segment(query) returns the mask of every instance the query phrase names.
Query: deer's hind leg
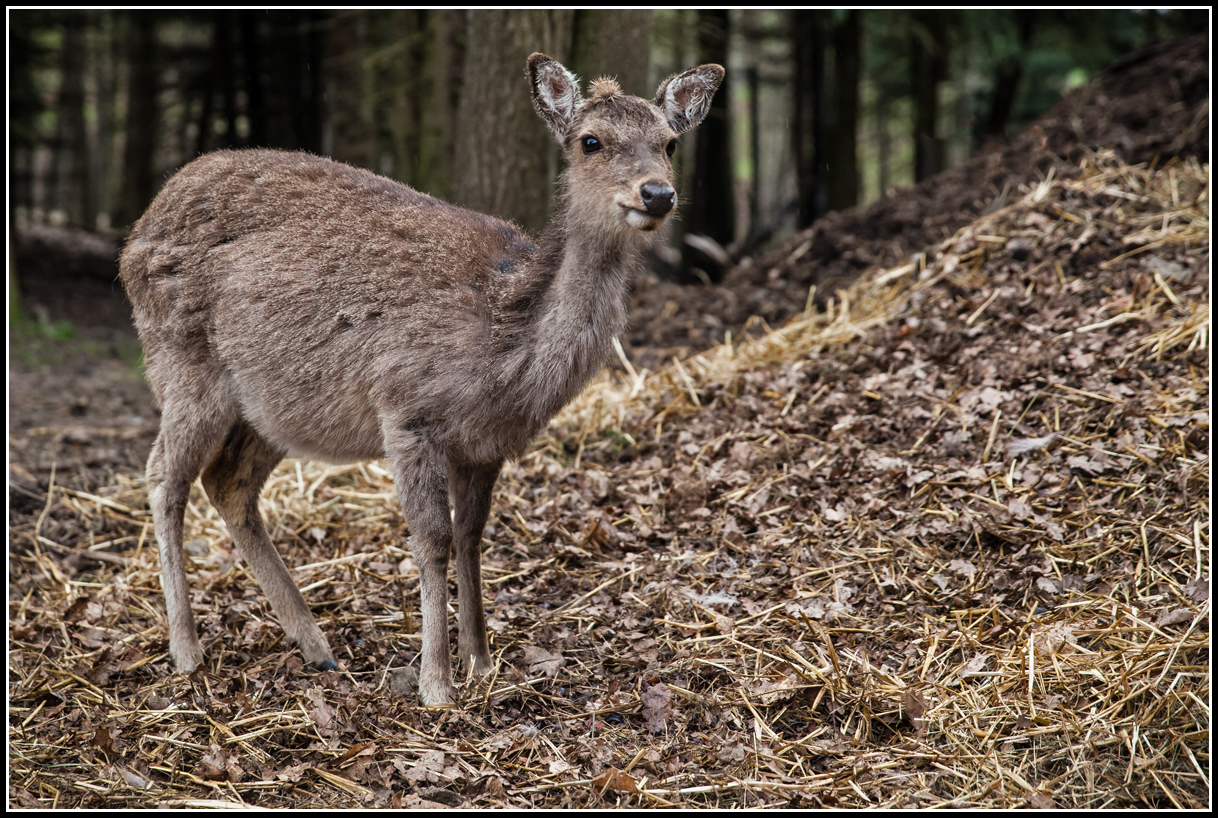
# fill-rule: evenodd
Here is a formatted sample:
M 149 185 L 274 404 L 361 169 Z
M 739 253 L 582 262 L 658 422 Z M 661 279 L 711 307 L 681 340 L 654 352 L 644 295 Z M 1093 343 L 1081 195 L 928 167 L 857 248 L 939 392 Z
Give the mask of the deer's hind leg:
M 170 654 L 179 672 L 190 673 L 204 660 L 190 604 L 190 597 L 183 550 L 184 514 L 192 484 L 208 461 L 222 444 L 225 432 L 231 423 L 223 411 L 194 411 L 195 401 L 167 401 L 162 416 L 161 429 L 154 443 L 147 466 L 148 492 L 160 558 L 163 589 L 168 617 Z
M 275 448 L 244 421 L 237 421 L 229 430 L 223 445 L 203 473 L 202 481 L 209 498 L 224 520 L 240 554 L 249 565 L 259 585 L 267 596 L 286 634 L 300 649 L 306 661 L 322 669 L 336 669 L 337 665 L 327 641 L 269 536 L 258 508 L 259 494 L 271 472 L 284 456 L 284 452 Z

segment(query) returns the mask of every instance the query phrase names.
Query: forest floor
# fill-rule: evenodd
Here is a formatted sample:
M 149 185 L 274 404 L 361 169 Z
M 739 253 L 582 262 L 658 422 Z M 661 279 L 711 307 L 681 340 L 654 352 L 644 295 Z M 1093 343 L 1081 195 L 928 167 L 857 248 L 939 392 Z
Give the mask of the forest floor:
M 142 470 L 158 423 L 114 273 L 89 274 L 90 258 L 113 265 L 114 243 L 64 249 L 60 232 L 27 230 L 17 248 L 24 306 L 37 318 L 11 328 L 9 407 L 9 806 L 23 808 L 443 806 L 1204 807 L 1209 803 L 1209 253 L 1208 38 L 1162 45 L 1110 68 L 1005 147 L 864 209 L 832 215 L 763 256 L 742 261 L 719 288 L 679 287 L 645 275 L 635 290 L 626 365 L 604 375 L 555 421 L 528 456 L 504 469 L 485 536 L 484 577 L 496 674 L 460 683 L 456 708 L 422 709 L 410 684 L 418 650 L 417 579 L 384 463 L 337 467 L 288 460 L 274 475 L 262 501 L 270 530 L 340 658 L 340 672 L 312 672 L 291 649 L 201 490 L 187 514 L 192 593 L 209 664 L 188 678 L 173 673 Z

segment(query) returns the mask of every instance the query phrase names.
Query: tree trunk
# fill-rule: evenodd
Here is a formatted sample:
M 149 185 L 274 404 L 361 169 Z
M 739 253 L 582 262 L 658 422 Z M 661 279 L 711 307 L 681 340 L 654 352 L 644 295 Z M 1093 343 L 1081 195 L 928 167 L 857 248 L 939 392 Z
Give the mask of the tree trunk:
M 943 170 L 943 142 L 937 135 L 938 103 L 938 86 L 947 76 L 947 53 L 943 12 L 935 11 L 913 11 L 914 30 L 911 36 L 911 76 L 914 92 L 915 181 L 919 182 Z
M 513 221 L 536 235 L 546 226 L 559 154 L 542 120 L 535 113 L 526 74 L 526 57 L 536 50 L 562 62 L 568 61 L 574 21 L 574 11 L 508 11 L 481 9 L 468 11 L 466 50 L 457 134 L 453 199 L 457 204 Z
M 761 219 L 760 188 L 761 147 L 760 106 L 760 80 L 759 71 L 756 65 L 750 65 L 746 73 L 749 90 L 749 139 L 750 161 L 752 176 L 750 180 L 748 201 L 749 209 L 748 235 L 750 239 L 759 236 L 762 230 Z
M 91 153 L 85 118 L 85 99 L 84 76 L 86 68 L 86 15 L 80 11 L 63 15 L 62 69 L 58 108 L 60 126 L 57 142 L 63 154 L 58 182 L 60 193 L 58 198 L 71 225 L 93 229 L 97 226 L 91 175 Z
M 574 38 L 571 61 L 568 67 L 586 83 L 601 76 L 615 77 L 625 92 L 649 99 L 654 95 L 655 88 L 647 88 L 650 70 L 650 40 L 653 12 L 649 10 L 625 9 L 595 9 L 576 11 L 574 25 Z
M 154 160 L 159 122 L 157 55 L 157 12 L 141 10 L 128 12 L 131 27 L 128 75 L 127 110 L 124 124 L 125 138 L 123 169 L 122 200 L 116 225 L 130 225 L 141 215 L 156 193 L 156 182 Z
M 735 210 L 729 110 L 730 74 L 724 78 L 713 98 L 710 109 L 695 137 L 695 157 L 692 181 L 682 193 L 681 215 L 685 235 L 705 235 L 724 247 L 735 239 Z M 703 64 L 714 63 L 727 66 L 730 20 L 728 9 L 698 10 L 697 16 L 698 61 Z M 687 280 L 699 280 L 692 271 L 696 267 L 703 269 L 712 282 L 717 283 L 726 271 L 720 264 L 710 264 L 698 250 L 682 242 L 683 274 Z
M 464 58 L 463 41 L 466 25 L 465 12 L 457 10 L 431 10 L 426 12 L 425 27 L 418 42 L 415 60 L 421 76 L 425 78 L 417 104 L 419 121 L 416 133 L 417 143 L 411 147 L 417 159 L 412 183 L 422 190 L 447 199 L 453 191 L 454 148 L 456 139 L 461 71 Z
M 1024 57 L 1031 44 L 1035 32 L 1037 11 L 1028 9 L 1014 11 L 1016 24 L 1019 30 L 1019 52 L 1005 57 L 997 62 L 994 86 L 989 111 L 986 121 L 984 138 L 1005 137 L 1008 124 L 1013 113 L 1024 66 Z
M 363 12 L 349 11 L 332 12 L 325 47 L 325 94 L 328 102 L 327 112 L 323 126 L 322 153 L 336 160 L 371 168 L 374 151 L 374 142 L 370 128 L 364 117 L 364 86 L 362 60 L 367 41 L 367 18 Z
M 861 15 L 857 9 L 847 12 L 845 20 L 834 29 L 834 63 L 835 107 L 832 159 L 829 169 L 828 189 L 828 205 L 830 210 L 842 210 L 855 206 L 858 200 L 857 133 L 860 103 L 860 81 Z
M 240 50 L 243 73 L 241 86 L 245 92 L 246 108 L 246 117 L 249 124 L 249 131 L 247 144 L 256 147 L 268 146 L 267 110 L 265 104 L 264 81 L 262 67 L 262 56 L 267 44 L 261 32 L 260 15 L 248 13 L 238 13 Z
M 224 137 L 217 140 L 216 147 L 236 148 L 244 143 L 238 133 L 238 98 L 236 73 L 233 62 L 234 34 L 234 11 L 225 9 L 213 11 L 213 64 L 222 104 L 225 127 Z
M 794 11 L 791 27 L 794 66 L 794 119 L 792 125 L 792 135 L 798 193 L 797 227 L 801 229 L 808 227 L 825 212 L 827 199 L 825 180 L 825 30 L 825 11 Z

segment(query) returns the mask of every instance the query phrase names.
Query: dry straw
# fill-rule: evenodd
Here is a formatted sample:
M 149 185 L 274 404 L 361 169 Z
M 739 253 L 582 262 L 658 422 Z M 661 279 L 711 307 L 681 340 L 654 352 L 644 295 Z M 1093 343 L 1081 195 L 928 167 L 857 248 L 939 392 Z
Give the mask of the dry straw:
M 10 614 L 10 805 L 19 807 L 670 806 L 1205 808 L 1209 791 L 1208 169 L 1189 162 L 1151 171 L 1099 155 L 1072 178 L 1050 178 L 899 267 L 870 272 L 820 310 L 654 371 L 608 374 L 564 412 L 531 455 L 504 470 L 488 532 L 485 574 L 497 673 L 462 684 L 456 709 L 422 711 L 409 682 L 417 648 L 417 575 L 404 542 L 390 473 L 377 462 L 337 468 L 288 460 L 274 475 L 261 503 L 271 531 L 340 655 L 343 672 L 316 674 L 300 666 L 209 504 L 197 493 L 187 515 L 195 611 L 201 617 L 208 668 L 188 680 L 172 674 L 143 486 L 137 478 L 98 494 L 51 488 L 46 512 L 79 523 L 80 536 L 49 536 L 44 514 L 30 530 L 14 530 Z M 102 521 L 117 535 L 96 540 Z

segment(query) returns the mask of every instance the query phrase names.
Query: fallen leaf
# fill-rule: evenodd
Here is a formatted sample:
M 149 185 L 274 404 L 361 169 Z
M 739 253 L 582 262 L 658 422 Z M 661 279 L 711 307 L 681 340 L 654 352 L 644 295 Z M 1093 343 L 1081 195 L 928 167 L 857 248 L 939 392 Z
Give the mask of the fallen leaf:
M 591 784 L 594 791 L 601 792 L 609 790 L 626 793 L 639 793 L 638 785 L 630 775 L 615 768 L 610 768 L 592 779 Z
M 200 761 L 199 776 L 205 780 L 235 782 L 240 781 L 243 775 L 243 770 L 236 762 L 235 755 L 227 753 L 217 744 L 212 744 L 209 749 L 203 755 Z
M 551 652 L 528 644 L 524 648 L 524 660 L 528 668 L 528 672 L 530 676 L 542 675 L 548 678 L 553 678 L 565 661 L 561 652 Z
M 440 780 L 445 766 L 445 754 L 438 750 L 431 750 L 424 753 L 419 760 L 404 770 L 399 770 L 404 778 L 412 783 L 429 782 L 434 783 Z
M 965 678 L 983 671 L 988 660 L 988 656 L 978 653 L 973 656 L 958 673 L 961 678 Z
M 642 712 L 650 733 L 657 734 L 667 731 L 667 722 L 673 711 L 671 691 L 662 682 L 654 685 L 646 686 L 641 696 L 643 705 Z
M 334 708 L 325 702 L 323 690 L 319 687 L 314 687 L 306 691 L 306 697 L 313 706 L 308 712 L 310 717 L 321 733 L 329 735 L 332 731 L 336 712 Z
M 950 561 L 948 565 L 949 570 L 958 575 L 971 578 L 977 573 L 977 569 L 975 565 L 967 560 L 956 559 Z
M 1050 795 L 1040 791 L 1036 790 L 1029 795 L 1028 802 L 1029 806 L 1035 809 L 1057 809 L 1058 806 Z
M 1191 611 L 1183 608 L 1178 608 L 1166 612 L 1157 620 L 1156 625 L 1161 626 L 1173 625 L 1191 622 L 1194 617 Z
M 115 769 L 123 779 L 125 783 L 138 789 L 147 789 L 153 786 L 153 782 L 133 771 L 116 765 Z
M 95 732 L 92 738 L 92 745 L 97 749 L 108 759 L 114 758 L 119 754 L 114 742 L 114 738 L 116 731 L 112 732 L 111 728 L 103 727 L 99 727 Z
M 1044 630 L 1033 634 L 1033 648 L 1037 656 L 1047 656 L 1072 653 L 1077 649 L 1077 643 L 1072 630 L 1067 625 L 1055 624 Z
M 784 701 L 790 698 L 796 690 L 804 686 L 804 681 L 796 674 L 790 673 L 777 680 L 767 680 L 755 688 L 754 692 L 761 704 L 769 705 L 779 701 Z

